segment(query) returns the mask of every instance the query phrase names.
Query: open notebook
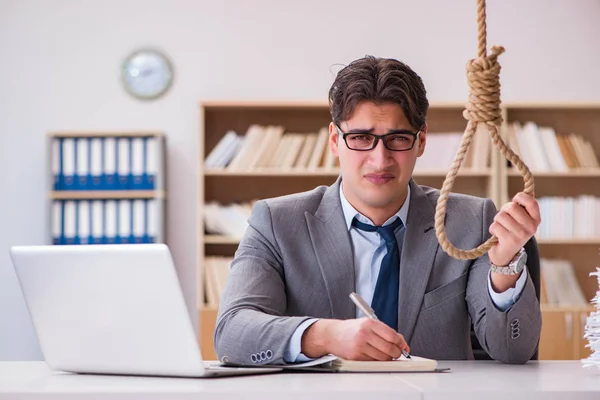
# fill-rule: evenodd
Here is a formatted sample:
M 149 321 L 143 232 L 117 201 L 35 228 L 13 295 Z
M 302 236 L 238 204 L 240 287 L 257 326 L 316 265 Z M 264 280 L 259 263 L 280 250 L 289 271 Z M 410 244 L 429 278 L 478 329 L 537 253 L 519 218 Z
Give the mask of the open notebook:
M 332 355 L 328 355 L 308 362 L 282 365 L 277 365 L 278 368 L 298 370 L 329 372 L 440 372 L 437 361 L 430 359 L 411 355 L 411 359 L 407 359 L 403 356 L 398 359 L 390 361 L 350 361 Z M 224 362 L 223 365 L 228 366 L 240 366 L 240 365 Z M 272 365 L 252 365 L 259 368 L 262 367 L 272 367 Z M 247 367 L 251 365 L 243 365 Z

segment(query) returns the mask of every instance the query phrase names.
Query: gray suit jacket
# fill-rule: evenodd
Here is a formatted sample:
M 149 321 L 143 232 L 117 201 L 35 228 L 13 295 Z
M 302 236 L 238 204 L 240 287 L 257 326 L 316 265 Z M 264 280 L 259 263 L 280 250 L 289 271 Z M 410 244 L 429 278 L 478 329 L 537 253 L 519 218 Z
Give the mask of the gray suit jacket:
M 232 362 L 250 364 L 257 362 L 283 364 L 284 352 L 295 329 L 309 317 L 343 319 L 354 318 L 356 310 L 348 295 L 356 289 L 352 245 L 341 207 L 338 180 L 333 186 L 319 186 L 311 191 L 257 202 L 249 219 L 249 226 L 238 248 L 221 298 L 215 334 L 215 349 L 220 360 L 225 356 Z M 438 190 L 420 186 L 411 181 L 411 198 L 400 262 L 398 329 L 410 345 L 412 354 L 439 360 L 473 358 L 470 337 L 470 325 L 473 320 L 476 334 L 482 346 L 493 359 L 508 363 L 523 363 L 530 359 L 537 347 L 541 328 L 541 315 L 533 284 L 529 278 L 519 300 L 506 312 L 499 311 L 492 302 L 487 288 L 487 277 L 490 269 L 489 258 L 485 255 L 475 260 L 457 260 L 447 255 L 439 245 L 433 226 Z M 446 232 L 451 242 L 459 248 L 471 249 L 484 242 L 490 236 L 488 230 L 496 211 L 492 200 L 451 193 L 447 205 Z

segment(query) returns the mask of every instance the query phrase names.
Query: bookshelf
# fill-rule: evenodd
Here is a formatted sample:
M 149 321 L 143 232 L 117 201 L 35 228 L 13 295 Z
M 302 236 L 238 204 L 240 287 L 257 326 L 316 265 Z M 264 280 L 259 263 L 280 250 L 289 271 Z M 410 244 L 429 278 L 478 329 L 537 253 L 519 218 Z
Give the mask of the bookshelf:
M 166 197 L 165 184 L 165 135 L 160 131 L 114 131 L 110 132 L 72 131 L 68 132 L 52 132 L 48 134 L 49 173 L 48 204 L 49 225 L 51 229 L 48 242 L 55 244 L 112 244 L 165 242 Z
M 204 262 L 214 256 L 233 257 L 242 234 L 206 233 L 204 204 L 213 203 L 223 204 L 250 203 L 255 200 L 308 190 L 320 185 L 330 185 L 338 176 L 337 164 L 323 165 L 327 157 L 323 154 L 319 165 L 311 168 L 241 167 L 236 168 L 205 166 L 205 160 L 217 146 L 227 132 L 232 130 L 242 137 L 253 123 L 262 126 L 282 126 L 286 132 L 308 135 L 328 126 L 330 119 L 327 101 L 205 101 L 200 104 L 200 143 L 199 188 L 200 210 L 198 214 L 199 238 L 197 301 L 200 322 L 199 337 L 203 354 L 207 358 L 215 357 L 212 340 L 217 305 L 207 298 L 216 294 L 214 288 L 207 290 L 207 270 Z M 554 128 L 557 134 L 575 132 L 591 143 L 596 154 L 600 153 L 600 104 L 564 104 L 552 103 L 526 104 L 503 104 L 504 123 L 501 128 L 502 135 L 507 139 L 511 123 L 532 121 L 541 126 Z M 475 161 L 473 156 L 462 166 L 452 191 L 491 198 L 498 208 L 523 188 L 521 175 L 512 169 L 492 145 L 486 149 L 475 137 L 471 147 L 478 152 L 488 154 L 483 160 Z M 578 305 L 568 306 L 543 304 L 544 323 L 540 351 L 540 358 L 551 359 L 556 358 L 575 359 L 587 356 L 581 336 L 583 323 L 591 307 Z M 538 237 L 541 258 L 565 259 L 573 263 L 574 273 L 586 299 L 591 299 L 595 292 L 595 281 L 586 275 L 599 264 L 600 233 L 578 237 L 566 236 Z M 536 182 L 536 197 L 590 195 L 600 197 L 600 168 L 581 167 L 562 171 L 532 169 Z M 463 133 L 467 122 L 462 117 L 463 103 L 434 103 L 430 107 L 427 121 L 429 126 L 427 152 L 437 153 L 432 138 L 451 132 Z M 449 167 L 431 165 L 421 168 L 418 160 L 414 175 L 415 182 L 441 189 Z M 553 348 L 559 340 L 568 343 L 568 352 L 557 353 Z M 542 214 L 543 220 L 550 217 Z

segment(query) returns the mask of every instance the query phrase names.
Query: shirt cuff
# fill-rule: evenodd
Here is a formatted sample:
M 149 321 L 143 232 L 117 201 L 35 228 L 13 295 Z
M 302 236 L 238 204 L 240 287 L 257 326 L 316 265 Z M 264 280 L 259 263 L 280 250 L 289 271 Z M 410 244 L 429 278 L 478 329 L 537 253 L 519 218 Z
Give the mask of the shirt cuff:
M 315 322 L 319 319 L 309 319 L 300 324 L 296 329 L 293 334 L 284 353 L 284 361 L 289 363 L 298 362 L 303 362 L 313 360 L 305 356 L 301 351 L 301 342 L 302 336 L 305 330 Z
M 510 288 L 505 291 L 501 293 L 496 293 L 492 287 L 491 280 L 491 271 L 489 272 L 488 277 L 488 288 L 491 299 L 495 306 L 501 311 L 505 312 L 509 310 L 516 302 L 519 298 L 525 286 L 527 278 L 528 273 L 526 266 L 519 277 L 514 288 Z

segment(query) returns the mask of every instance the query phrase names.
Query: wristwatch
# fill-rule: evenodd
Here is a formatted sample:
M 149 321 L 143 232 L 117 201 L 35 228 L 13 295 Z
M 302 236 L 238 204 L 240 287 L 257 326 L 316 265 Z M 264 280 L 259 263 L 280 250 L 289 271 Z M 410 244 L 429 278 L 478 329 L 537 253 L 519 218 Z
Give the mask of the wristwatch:
M 506 266 L 498 266 L 492 263 L 491 264 L 491 271 L 499 274 L 510 275 L 514 275 L 518 274 L 522 271 L 526 264 L 527 258 L 527 254 L 524 248 L 521 248 L 520 250 Z

